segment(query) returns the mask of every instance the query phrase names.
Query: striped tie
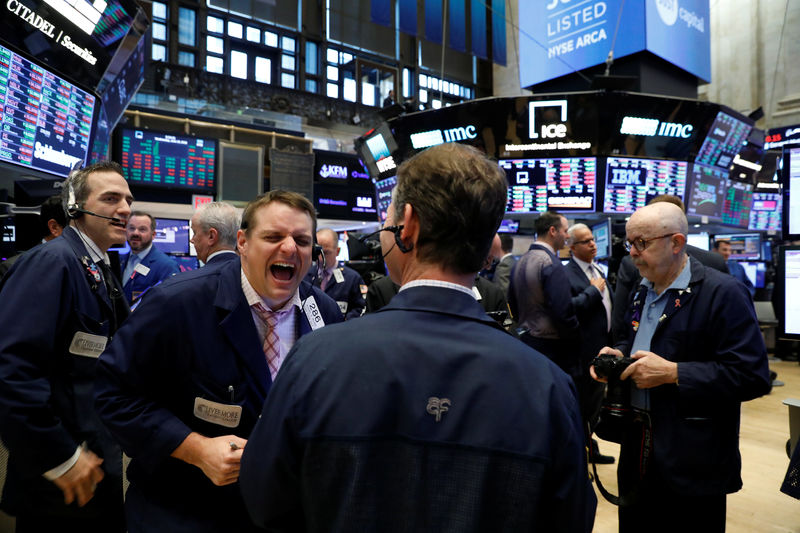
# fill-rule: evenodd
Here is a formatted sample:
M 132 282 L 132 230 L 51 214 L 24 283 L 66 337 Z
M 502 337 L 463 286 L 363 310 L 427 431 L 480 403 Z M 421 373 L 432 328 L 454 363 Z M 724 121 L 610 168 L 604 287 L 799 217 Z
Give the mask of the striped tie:
M 280 367 L 281 362 L 280 357 L 280 348 L 279 339 L 276 330 L 278 319 L 278 313 L 266 310 L 262 304 L 256 302 L 252 307 L 267 327 L 267 331 L 263 343 L 263 350 L 265 355 L 272 380 L 274 380 Z

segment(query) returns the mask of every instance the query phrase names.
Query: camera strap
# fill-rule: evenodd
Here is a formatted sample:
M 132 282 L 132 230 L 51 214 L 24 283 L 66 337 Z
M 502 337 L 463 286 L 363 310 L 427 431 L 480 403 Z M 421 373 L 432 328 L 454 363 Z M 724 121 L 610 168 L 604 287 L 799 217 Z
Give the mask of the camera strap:
M 639 497 L 641 483 L 647 472 L 652 454 L 653 449 L 652 432 L 652 427 L 649 413 L 642 411 L 636 411 L 630 435 L 624 440 L 630 445 L 638 441 L 640 443 L 637 464 L 638 479 L 633 488 L 625 494 L 615 495 L 609 492 L 602 483 L 598 474 L 596 464 L 592 459 L 593 454 L 592 445 L 588 447 L 589 460 L 592 465 L 594 479 L 598 489 L 604 498 L 612 504 L 617 506 L 624 507 L 635 503 Z M 589 431 L 591 437 L 592 432 Z

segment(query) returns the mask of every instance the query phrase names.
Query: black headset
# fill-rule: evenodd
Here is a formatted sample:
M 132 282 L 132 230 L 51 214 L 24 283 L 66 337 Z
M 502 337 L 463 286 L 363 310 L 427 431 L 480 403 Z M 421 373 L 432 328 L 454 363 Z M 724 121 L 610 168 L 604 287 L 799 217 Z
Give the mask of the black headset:
M 363 242 L 372 237 L 384 231 L 390 231 L 394 233 L 395 243 L 398 249 L 403 253 L 409 253 L 413 249 L 414 245 L 413 244 L 406 246 L 401 239 L 401 233 L 404 228 L 404 225 L 393 225 L 384 227 L 376 231 L 359 238 L 359 241 Z M 388 252 L 383 256 L 388 255 Z

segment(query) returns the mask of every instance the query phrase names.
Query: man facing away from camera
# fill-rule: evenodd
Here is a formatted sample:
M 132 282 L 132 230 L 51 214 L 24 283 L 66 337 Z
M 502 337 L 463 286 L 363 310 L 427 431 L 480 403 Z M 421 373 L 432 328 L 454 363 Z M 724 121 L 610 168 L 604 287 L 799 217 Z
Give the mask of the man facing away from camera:
M 600 352 L 617 356 L 630 355 L 635 361 L 623 371 L 619 379 L 631 381 L 631 402 L 635 415 L 622 441 L 618 473 L 620 492 L 630 503 L 619 508 L 619 532 L 652 531 L 664 532 L 687 531 L 720 532 L 725 531 L 726 495 L 742 488 L 738 435 L 741 403 L 769 392 L 770 382 L 766 353 L 751 299 L 745 287 L 735 279 L 703 265 L 685 252 L 689 224 L 682 210 L 672 203 L 658 202 L 636 210 L 626 225 L 627 243 L 633 262 L 643 277 L 627 314 L 628 333 L 615 348 L 605 347 Z M 595 366 L 590 369 L 596 378 Z
M 381 242 L 390 277 L 402 286 L 399 293 L 380 311 L 314 333 L 297 342 L 272 390 L 242 458 L 241 489 L 254 523 L 273 531 L 341 532 L 346 531 L 415 532 L 427 531 L 591 531 L 596 501 L 587 473 L 578 405 L 572 380 L 547 359 L 506 333 L 485 313 L 470 291 L 476 274 L 483 264 L 506 207 L 506 182 L 498 167 L 475 149 L 457 143 L 433 147 L 401 165 Z

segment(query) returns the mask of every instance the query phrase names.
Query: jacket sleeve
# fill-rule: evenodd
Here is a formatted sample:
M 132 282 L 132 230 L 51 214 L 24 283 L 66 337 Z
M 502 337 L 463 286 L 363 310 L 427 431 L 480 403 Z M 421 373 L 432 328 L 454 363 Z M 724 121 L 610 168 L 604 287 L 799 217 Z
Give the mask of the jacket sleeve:
M 570 285 L 566 269 L 561 265 L 550 264 L 543 267 L 541 273 L 543 291 L 552 317 L 561 337 L 565 339 L 578 330 L 578 323 L 569 290 Z M 553 261 L 559 261 L 556 257 Z
M 83 329 L 102 328 L 77 303 L 75 291 L 85 279 L 74 279 L 83 273 L 70 268 L 61 255 L 43 252 L 34 255 L 29 251 L 11 270 L 0 287 L 0 323 L 4 332 L 0 336 L 0 436 L 14 458 L 22 476 L 37 476 L 59 465 L 71 457 L 80 443 L 74 440 L 62 423 L 55 402 L 53 377 L 67 362 L 69 345 L 75 332 L 70 326 L 73 319 L 86 325 Z M 101 334 L 102 330 L 98 329 L 86 333 Z

